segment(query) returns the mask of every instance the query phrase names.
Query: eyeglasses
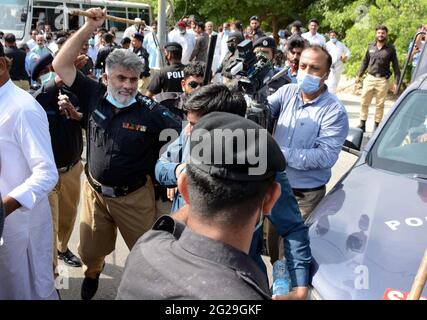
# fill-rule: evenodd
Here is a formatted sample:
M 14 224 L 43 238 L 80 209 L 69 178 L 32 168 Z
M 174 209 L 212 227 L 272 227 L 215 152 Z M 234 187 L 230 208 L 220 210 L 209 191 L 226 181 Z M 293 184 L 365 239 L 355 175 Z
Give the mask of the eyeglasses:
M 196 81 L 191 81 L 187 84 L 193 89 L 195 89 L 199 87 L 203 86 L 203 83 L 200 83 Z

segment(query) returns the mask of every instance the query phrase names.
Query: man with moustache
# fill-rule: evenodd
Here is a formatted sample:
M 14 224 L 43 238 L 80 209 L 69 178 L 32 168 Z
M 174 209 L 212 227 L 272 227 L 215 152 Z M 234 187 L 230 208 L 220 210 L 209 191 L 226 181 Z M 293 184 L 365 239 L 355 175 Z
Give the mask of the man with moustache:
M 53 62 L 54 69 L 63 81 L 78 98 L 83 111 L 83 120 L 86 126 L 87 140 L 87 163 L 85 170 L 87 179 L 84 184 L 80 230 L 79 252 L 84 266 L 85 278 L 82 284 L 81 297 L 85 300 L 91 299 L 97 291 L 100 275 L 103 269 L 105 257 L 114 250 L 118 227 L 129 249 L 133 247 L 139 237 L 151 228 L 155 215 L 155 202 L 153 184 L 150 176 L 154 171 L 155 162 L 157 158 L 161 131 L 168 128 L 179 131 L 181 126 L 172 113 L 149 98 L 138 94 L 137 89 L 139 76 L 143 70 L 143 63 L 137 55 L 124 49 L 116 49 L 107 56 L 105 72 L 102 76 L 102 83 L 97 82 L 76 71 L 73 62 L 78 55 L 81 47 L 96 29 L 105 23 L 106 9 L 93 8 L 86 10 L 93 18 L 87 18 L 85 23 L 66 43 Z
M 378 126 L 383 117 L 385 100 L 389 86 L 389 79 L 391 75 L 390 68 L 390 63 L 392 63 L 395 76 L 395 83 L 392 89 L 395 94 L 397 86 L 401 75 L 396 50 L 392 44 L 387 43 L 388 28 L 384 25 L 380 25 L 376 27 L 376 41 L 369 44 L 367 51 L 356 78 L 356 83 L 360 83 L 362 75 L 368 70 L 368 76 L 364 79 L 361 100 L 361 106 L 360 123 L 358 127 L 365 132 L 369 106 L 375 94 L 376 97 L 376 105 L 374 131 Z

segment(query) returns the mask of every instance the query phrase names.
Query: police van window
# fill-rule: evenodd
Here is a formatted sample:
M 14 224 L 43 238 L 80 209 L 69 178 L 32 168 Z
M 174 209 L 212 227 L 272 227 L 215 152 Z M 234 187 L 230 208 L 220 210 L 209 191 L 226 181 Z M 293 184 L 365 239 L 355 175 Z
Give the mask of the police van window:
M 126 8 L 116 7 L 107 7 L 107 10 L 108 14 L 117 17 L 122 18 L 126 18 Z M 127 27 L 125 23 L 122 23 L 114 21 L 107 20 L 108 26 L 108 28 L 116 27 L 118 30 L 119 31 L 124 31 L 126 28 Z
M 427 91 L 417 90 L 409 94 L 401 103 L 399 107 L 388 121 L 386 125 L 380 134 L 368 158 L 369 165 L 373 167 L 404 174 L 427 174 Z

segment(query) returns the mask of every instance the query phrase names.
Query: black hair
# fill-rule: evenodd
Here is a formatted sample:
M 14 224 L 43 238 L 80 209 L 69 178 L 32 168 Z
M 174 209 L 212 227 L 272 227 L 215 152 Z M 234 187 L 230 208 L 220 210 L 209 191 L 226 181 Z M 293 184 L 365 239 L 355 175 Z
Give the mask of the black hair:
M 239 91 L 230 89 L 226 86 L 221 84 L 211 84 L 202 87 L 193 93 L 186 102 L 183 107 L 186 112 L 194 112 L 201 116 L 217 111 L 226 112 L 239 115 L 243 117 L 245 115 L 247 107 L 246 101 L 243 96 Z
M 109 44 L 112 43 L 113 43 L 114 39 L 113 35 L 109 33 L 104 33 L 102 37 L 105 42 Z
M 205 26 L 204 22 L 198 22 L 196 23 L 197 27 L 200 27 L 204 32 L 205 30 Z
M 317 44 L 312 44 L 314 45 L 310 45 L 303 50 L 308 50 L 310 49 L 319 52 L 319 51 L 324 53 L 326 55 L 327 61 L 327 70 L 329 71 L 332 64 L 332 58 L 330 54 L 324 47 Z
M 182 51 L 183 51 L 181 46 L 173 45 L 166 44 L 165 46 L 165 50 L 169 53 L 171 54 L 171 58 L 174 60 L 181 60 L 182 56 Z
M 252 217 L 256 208 L 260 207 L 267 191 L 274 181 L 274 177 L 265 180 L 257 181 L 234 181 L 215 178 L 197 168 L 191 164 L 187 164 L 187 170 L 189 198 L 191 205 L 197 209 L 197 215 L 206 221 L 212 221 L 216 224 L 221 226 L 235 228 L 247 224 L 247 220 Z
M 131 39 L 128 37 L 124 37 L 121 41 L 122 46 L 124 44 L 131 43 Z
M 286 46 L 286 50 L 289 51 L 290 51 L 296 48 L 300 48 L 304 49 L 306 46 L 306 40 L 300 36 L 294 35 L 289 38 Z
M 335 33 L 338 37 L 338 33 L 333 29 L 329 31 L 328 34 Z
M 205 65 L 203 62 L 197 61 L 192 61 L 194 62 L 190 62 L 184 69 L 184 79 L 186 79 L 191 76 L 196 77 L 203 77 L 204 75 L 205 69 Z
M 377 25 L 375 31 L 382 30 L 386 31 L 387 34 L 388 32 L 388 28 L 384 25 Z
M 298 31 L 301 31 L 302 25 L 302 23 L 298 20 L 294 21 L 291 25 L 291 27 L 294 27 L 298 29 Z
M 320 25 L 320 24 L 318 20 L 314 18 L 309 20 L 309 24 L 313 22 L 317 24 L 319 27 Z

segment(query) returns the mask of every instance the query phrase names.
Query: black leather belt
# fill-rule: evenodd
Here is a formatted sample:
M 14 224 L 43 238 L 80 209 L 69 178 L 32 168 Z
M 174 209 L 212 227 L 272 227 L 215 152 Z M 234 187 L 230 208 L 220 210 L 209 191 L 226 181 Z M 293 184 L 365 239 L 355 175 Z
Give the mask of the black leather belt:
M 324 185 L 321 186 L 313 188 L 293 188 L 292 190 L 295 192 L 300 192 L 304 193 L 307 192 L 311 192 L 321 190 L 327 187 Z
M 77 160 L 77 161 L 70 165 L 64 167 L 58 168 L 57 169 L 59 173 L 65 173 L 67 172 L 77 164 L 80 160 Z
M 147 179 L 145 178 L 141 180 L 134 184 L 125 186 L 110 186 L 104 185 L 100 183 L 93 178 L 92 178 L 90 174 L 87 174 L 87 178 L 89 183 L 94 190 L 99 193 L 106 197 L 113 198 L 125 196 L 133 192 L 142 187 L 146 184 Z
M 383 75 L 378 73 L 372 74 L 370 72 L 370 76 L 371 75 L 378 78 L 389 78 L 385 75 Z

